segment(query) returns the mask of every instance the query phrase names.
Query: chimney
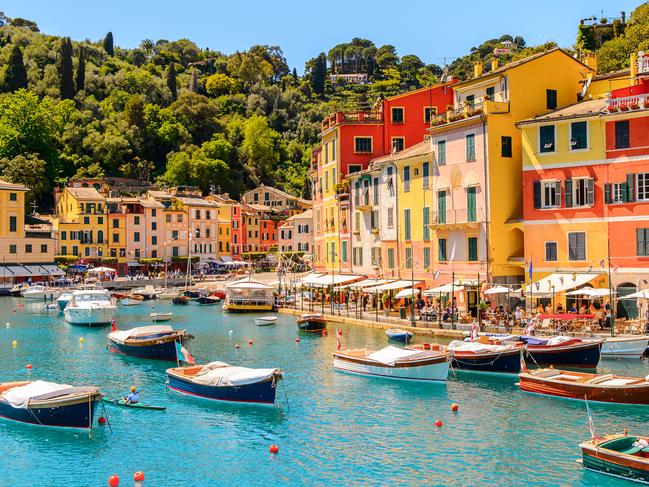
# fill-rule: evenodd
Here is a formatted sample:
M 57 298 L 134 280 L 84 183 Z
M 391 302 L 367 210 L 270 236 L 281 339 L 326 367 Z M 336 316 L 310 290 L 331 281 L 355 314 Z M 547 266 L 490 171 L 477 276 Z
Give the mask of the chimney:
M 491 61 L 491 69 L 492 71 L 496 70 L 499 66 L 499 62 L 498 58 L 494 57 Z
M 480 77 L 482 75 L 483 71 L 483 63 L 480 61 L 478 61 L 474 63 L 474 78 Z
M 596 72 L 597 72 L 597 58 L 595 54 L 596 53 L 584 53 L 582 61 L 583 60 L 584 64 L 585 64 Z

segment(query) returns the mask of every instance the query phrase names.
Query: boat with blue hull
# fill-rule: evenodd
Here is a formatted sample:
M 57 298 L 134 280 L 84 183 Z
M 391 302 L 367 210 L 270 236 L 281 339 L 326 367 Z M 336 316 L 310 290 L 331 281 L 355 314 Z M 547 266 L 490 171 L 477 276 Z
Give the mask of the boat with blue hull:
M 406 330 L 400 329 L 389 329 L 385 331 L 389 340 L 398 342 L 403 343 L 409 343 L 414 335 L 410 332 Z
M 108 346 L 111 351 L 122 354 L 141 358 L 175 361 L 177 360 L 176 343 L 186 344 L 194 337 L 185 330 L 174 330 L 170 325 L 151 325 L 134 328 L 129 330 L 122 330 L 114 331 L 108 334 Z
M 502 373 L 520 373 L 520 355 L 521 347 L 514 345 L 502 345 L 474 342 L 451 341 L 447 348 L 449 358 L 453 367 L 459 370 Z
M 595 369 L 599 363 L 603 341 L 601 340 L 584 340 L 568 337 L 563 337 L 559 336 L 549 339 L 537 339 L 534 337 L 521 337 L 521 339 L 526 345 L 525 361 L 530 365 L 539 366 L 556 366 L 574 368 L 578 368 Z
M 77 387 L 38 380 L 4 383 L 0 383 L 0 417 L 19 422 L 42 426 L 82 428 L 92 428 L 96 408 L 103 397 L 97 387 Z
M 256 369 L 232 366 L 222 362 L 214 362 L 203 365 L 171 368 L 167 370 L 167 388 L 188 395 L 218 401 L 271 405 L 275 404 L 277 382 L 283 378 L 280 369 Z

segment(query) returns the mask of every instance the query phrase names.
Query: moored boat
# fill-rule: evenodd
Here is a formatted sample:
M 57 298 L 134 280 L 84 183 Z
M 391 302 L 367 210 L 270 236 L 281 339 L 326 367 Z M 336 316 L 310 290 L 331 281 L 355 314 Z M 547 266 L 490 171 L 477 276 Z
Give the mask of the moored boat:
M 80 290 L 74 292 L 70 301 L 64 311 L 64 316 L 66 321 L 71 324 L 77 324 L 90 326 L 97 325 L 103 325 L 111 323 L 114 319 L 117 308 L 107 290 Z
M 205 365 L 179 367 L 167 369 L 167 387 L 180 393 L 212 400 L 232 402 L 265 404 L 270 405 L 275 404 L 277 382 L 282 379 L 282 373 L 278 368 L 257 369 L 233 366 L 222 362 L 212 362 Z
M 150 300 L 155 299 L 160 292 L 161 291 L 157 289 L 151 285 L 145 285 L 144 287 L 133 289 L 131 293 L 133 295 L 141 296 L 145 300 Z
M 649 381 L 645 378 L 620 376 L 615 374 L 595 374 L 580 372 L 565 371 L 553 368 L 524 371 L 519 374 L 519 388 L 524 391 L 567 398 L 603 402 L 627 404 L 649 405 Z
M 256 325 L 261 326 L 268 326 L 273 325 L 277 322 L 277 317 L 273 316 L 261 316 L 263 317 L 258 317 L 254 320 Z
M 175 289 L 167 288 L 163 288 L 157 297 L 161 300 L 170 300 L 175 298 L 179 296 L 181 292 Z
M 388 339 L 394 341 L 404 343 L 409 343 L 414 335 L 410 332 L 406 330 L 400 329 L 389 329 L 385 331 Z
M 197 290 L 185 290 L 182 294 L 182 296 L 184 296 L 192 300 L 198 300 L 200 297 L 205 296 L 205 293 L 201 291 Z
M 319 313 L 305 313 L 296 318 L 296 323 L 300 331 L 313 332 L 318 332 L 326 329 L 327 323 L 326 319 Z
M 72 290 L 64 290 L 57 299 L 56 302 L 59 309 L 59 310 L 63 311 L 69 302 L 73 295 L 74 291 Z
M 167 408 L 164 406 L 160 406 L 141 403 L 132 403 L 128 402 L 123 398 L 117 398 L 111 399 L 103 398 L 102 401 L 107 404 L 123 407 L 138 409 L 163 411 Z
M 22 283 L 17 283 L 13 285 L 9 291 L 9 295 L 17 297 L 22 295 L 22 292 L 29 288 L 29 283 L 25 282 L 20 282 Z
M 188 297 L 180 295 L 181 296 L 177 296 L 172 299 L 172 303 L 175 305 L 187 305 L 190 303 L 190 299 Z
M 520 373 L 520 360 L 521 346 L 515 345 L 507 345 L 476 342 L 452 341 L 447 348 L 452 367 L 460 370 L 503 373 Z
M 601 356 L 604 358 L 619 358 L 638 359 L 642 357 L 649 344 L 649 336 L 645 335 L 639 336 L 625 336 L 607 337 L 604 341 L 601 351 Z
M 134 295 L 122 297 L 119 301 L 119 303 L 123 306 L 131 306 L 138 305 L 143 303 L 144 299 L 141 295 L 133 294 Z
M 169 312 L 153 312 L 149 315 L 153 322 L 163 322 L 170 321 L 173 317 L 173 313 Z
M 261 312 L 274 310 L 273 287 L 261 282 L 258 282 L 247 279 L 247 280 L 235 282 L 227 285 L 225 300 L 223 306 L 223 310 L 229 312 Z
M 22 291 L 22 297 L 26 299 L 35 300 L 54 300 L 58 298 L 61 293 L 61 289 L 54 288 L 40 284 L 36 284 L 28 287 Z
M 151 325 L 134 328 L 129 330 L 119 330 L 108 333 L 109 347 L 111 351 L 141 358 L 146 358 L 177 361 L 176 342 L 184 344 L 190 341 L 194 337 L 184 330 L 174 330 L 170 325 Z
M 393 346 L 389 346 L 377 351 L 373 351 L 365 349 L 345 350 L 337 351 L 333 353 L 334 360 L 333 365 L 335 369 L 349 373 L 395 379 L 402 379 L 422 381 L 446 381 L 448 377 L 449 362 L 445 353 L 438 351 L 417 350 L 401 349 Z
M 209 295 L 207 296 L 202 296 L 197 299 L 198 304 L 203 305 L 214 305 L 218 304 L 221 300 L 221 299 L 215 296 Z
M 595 369 L 599 363 L 602 340 L 585 340 L 569 337 L 558 336 L 548 339 L 540 339 L 533 337 L 520 337 L 526 344 L 526 352 L 525 359 L 528 364 L 541 367 L 550 365 L 574 368 L 580 368 Z
M 579 445 L 582 452 L 582 458 L 581 462 L 584 468 L 614 477 L 618 477 L 645 484 L 649 483 L 649 437 L 634 436 L 617 434 L 599 437 L 583 442 Z
M 0 383 L 0 416 L 12 420 L 35 425 L 46 426 L 86 428 L 91 428 L 96 408 L 102 397 L 97 387 L 78 387 L 39 380 L 35 381 L 28 381 Z

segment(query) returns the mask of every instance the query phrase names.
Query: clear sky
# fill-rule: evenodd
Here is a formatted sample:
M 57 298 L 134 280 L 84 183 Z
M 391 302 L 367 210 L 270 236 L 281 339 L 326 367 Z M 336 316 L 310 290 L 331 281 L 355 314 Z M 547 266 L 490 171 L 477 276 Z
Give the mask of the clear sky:
M 395 44 L 399 55 L 416 54 L 425 62 L 443 65 L 445 57 L 449 62 L 485 40 L 507 34 L 523 36 L 530 45 L 552 40 L 565 47 L 573 45 L 580 18 L 603 14 L 610 19 L 618 16 L 623 9 L 628 15 L 642 0 L 499 0 L 495 1 L 473 0 L 454 1 L 424 0 L 355 0 L 320 2 L 300 0 L 278 0 L 274 2 L 257 0 L 192 0 L 186 1 L 148 0 L 0 0 L 0 8 L 8 17 L 23 17 L 37 22 L 43 33 L 69 36 L 76 40 L 102 38 L 108 30 L 113 32 L 116 46 L 136 47 L 142 39 L 169 39 L 189 38 L 203 48 L 207 47 L 227 53 L 245 49 L 255 44 L 280 45 L 290 66 L 302 71 L 306 60 L 338 44 L 359 37 L 370 39 L 378 46 L 385 44 Z

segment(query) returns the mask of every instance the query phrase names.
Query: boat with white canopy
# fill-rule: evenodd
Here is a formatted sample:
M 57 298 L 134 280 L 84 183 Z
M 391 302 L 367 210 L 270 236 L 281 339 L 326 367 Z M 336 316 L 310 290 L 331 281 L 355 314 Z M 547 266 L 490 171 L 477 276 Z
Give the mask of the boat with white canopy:
M 103 325 L 111 323 L 114 319 L 117 308 L 110 294 L 107 290 L 100 290 L 83 290 L 75 291 L 72 297 L 64 310 L 64 317 L 67 322 L 71 324 L 77 324 L 90 326 L 97 325 Z

